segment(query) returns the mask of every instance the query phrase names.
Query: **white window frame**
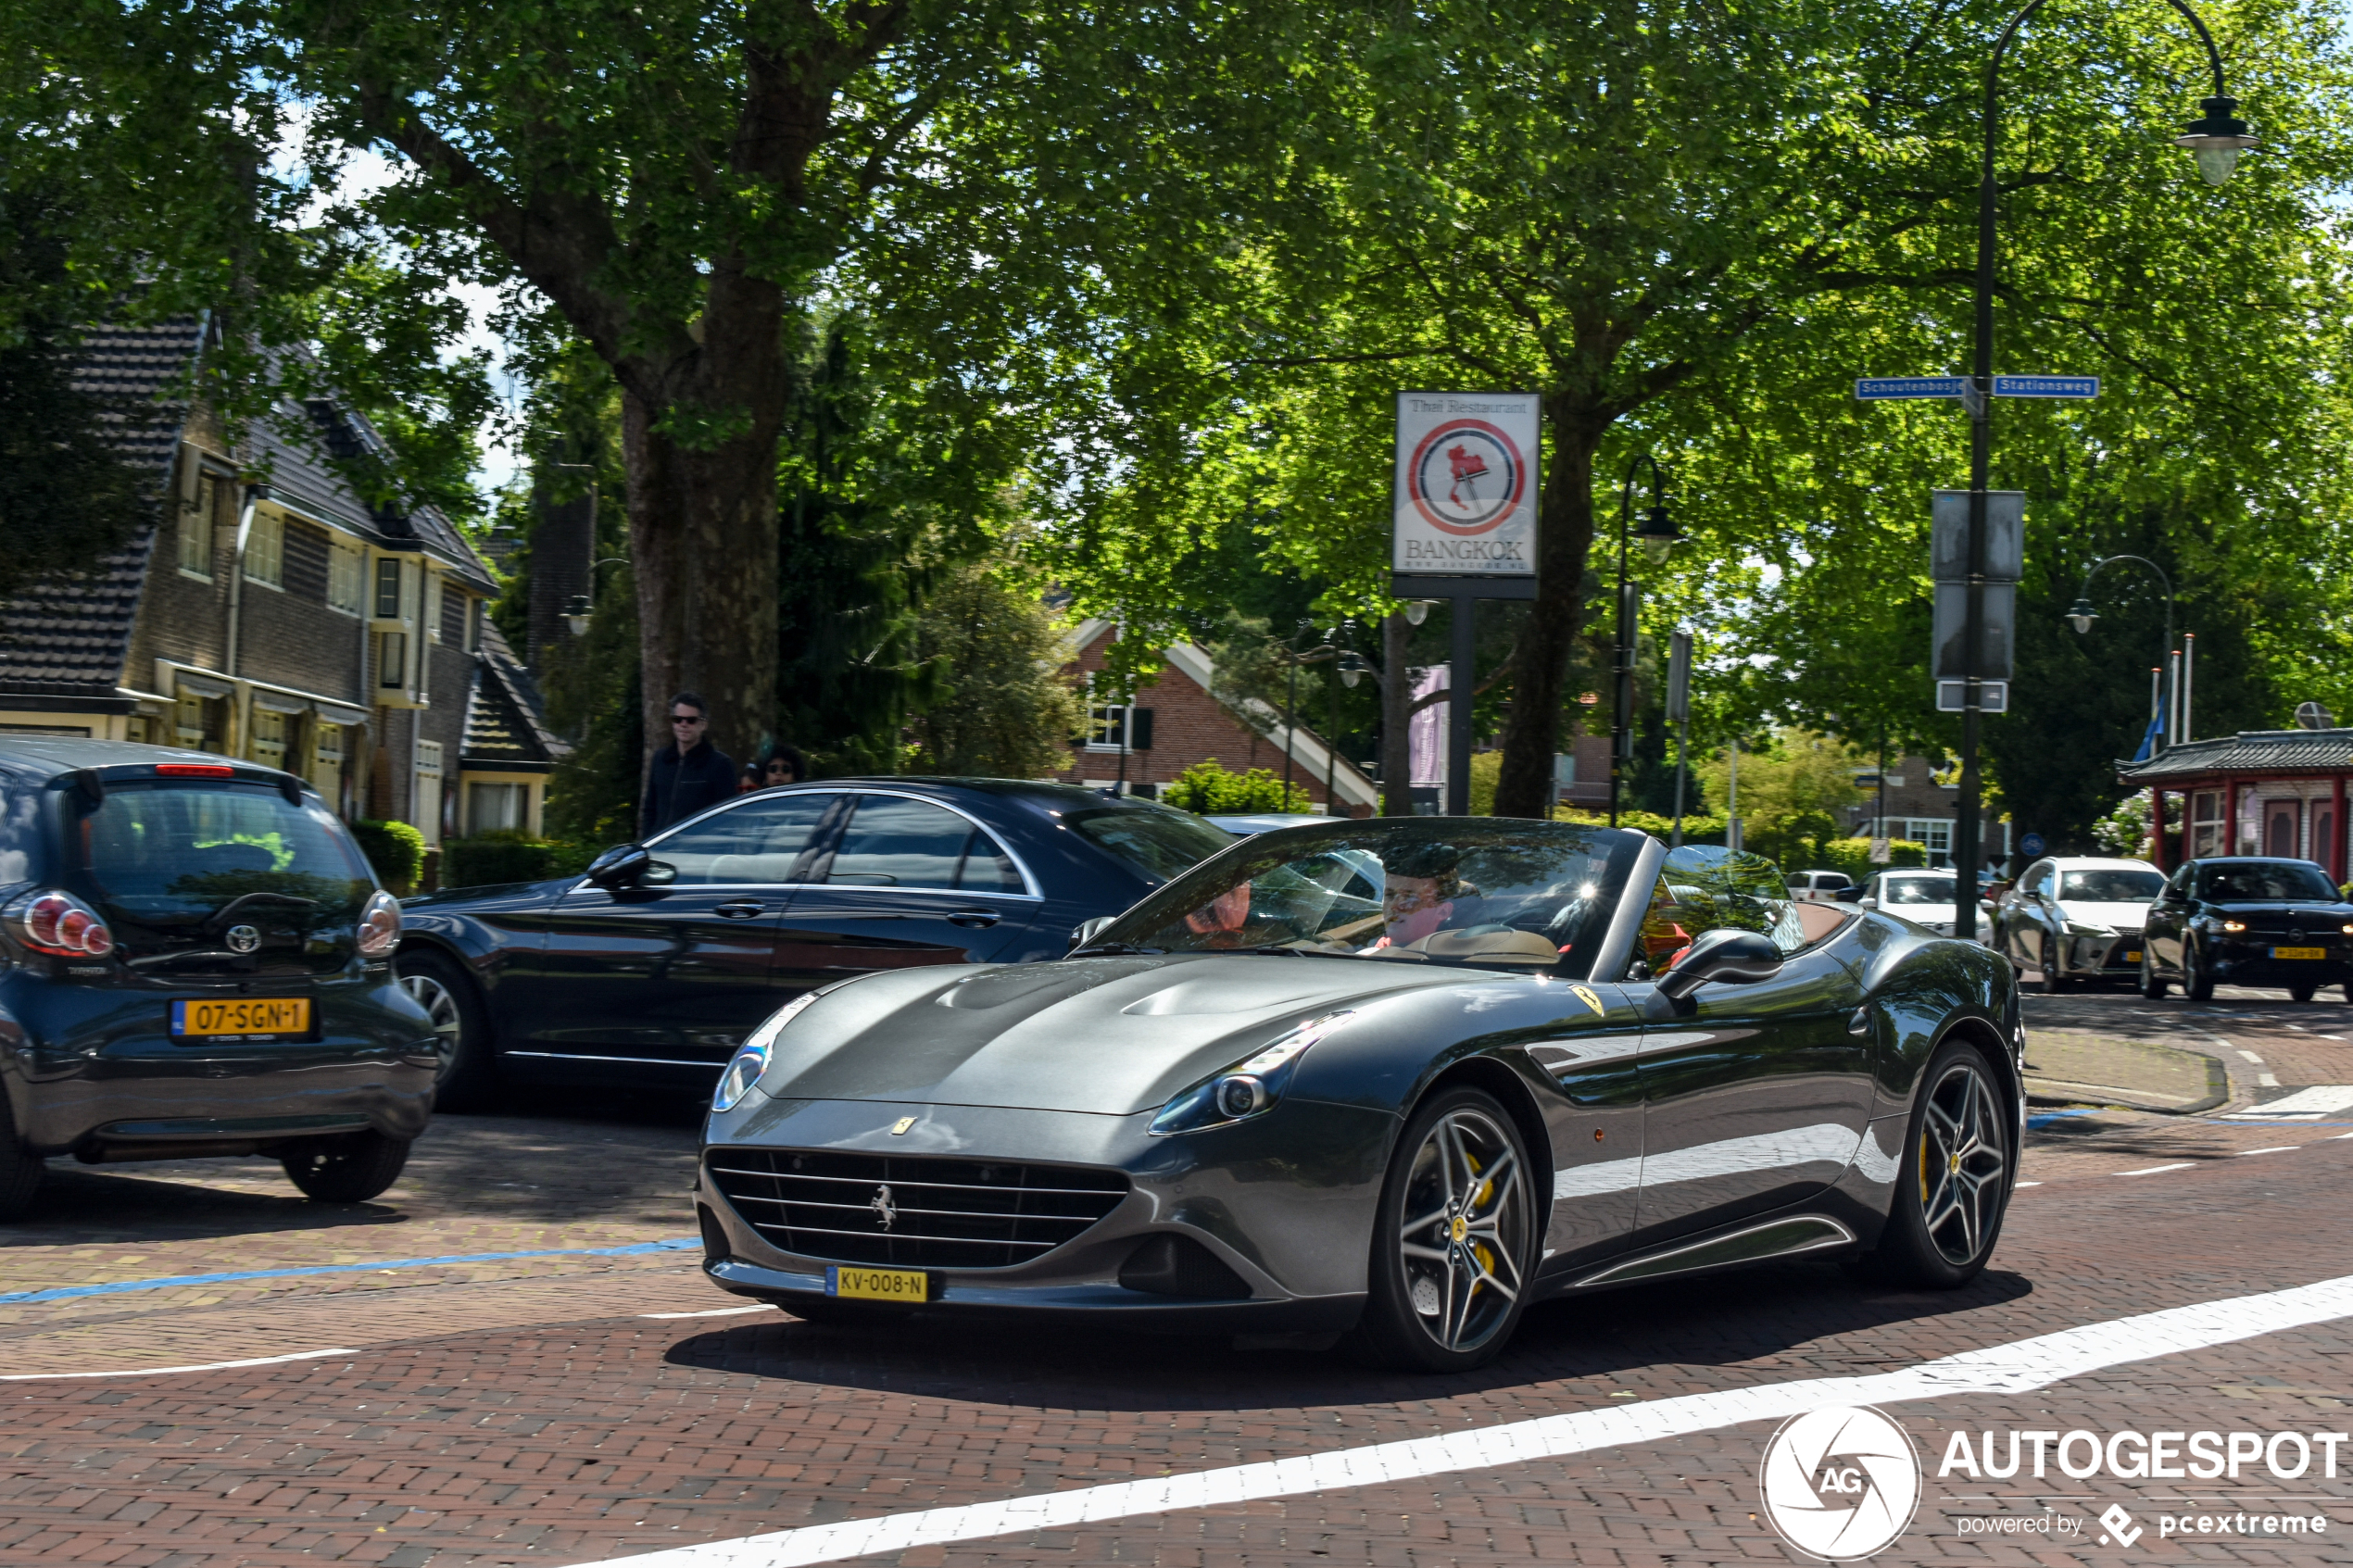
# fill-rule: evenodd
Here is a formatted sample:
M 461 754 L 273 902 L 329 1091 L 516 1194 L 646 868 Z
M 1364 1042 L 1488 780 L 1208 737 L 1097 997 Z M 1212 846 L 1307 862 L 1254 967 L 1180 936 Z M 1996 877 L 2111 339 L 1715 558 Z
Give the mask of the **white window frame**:
M 285 521 L 283 515 L 272 509 L 256 508 L 244 552 L 243 573 L 246 581 L 278 591 L 283 589 L 283 549 Z
M 424 572 L 421 621 L 422 632 L 431 645 L 443 644 L 441 618 L 445 590 L 440 574 L 428 569 Z
M 366 579 L 366 554 L 364 549 L 339 537 L 331 536 L 327 596 L 326 602 L 331 609 L 355 618 L 360 616 L 365 608 Z
M 403 564 L 397 557 L 377 558 L 369 591 L 372 619 L 385 621 L 403 620 L 402 610 L 408 601 Z M 384 590 L 388 584 L 392 590 L 392 607 L 388 611 L 384 607 Z
M 194 498 L 182 508 L 180 523 L 178 569 L 182 575 L 209 583 L 213 582 L 217 542 L 218 481 L 211 474 L 198 473 Z

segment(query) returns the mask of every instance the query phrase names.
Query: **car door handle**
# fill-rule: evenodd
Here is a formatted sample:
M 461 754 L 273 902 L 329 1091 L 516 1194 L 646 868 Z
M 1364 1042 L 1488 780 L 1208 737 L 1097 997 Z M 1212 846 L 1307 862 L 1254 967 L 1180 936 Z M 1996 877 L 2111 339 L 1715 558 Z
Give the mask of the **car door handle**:
M 999 911 L 987 909 L 970 909 L 952 912 L 947 916 L 949 922 L 961 927 L 979 929 L 990 927 L 1000 922 L 1001 915 Z
M 763 913 L 765 907 L 762 903 L 753 900 L 736 900 L 716 906 L 714 912 L 727 919 L 749 919 Z

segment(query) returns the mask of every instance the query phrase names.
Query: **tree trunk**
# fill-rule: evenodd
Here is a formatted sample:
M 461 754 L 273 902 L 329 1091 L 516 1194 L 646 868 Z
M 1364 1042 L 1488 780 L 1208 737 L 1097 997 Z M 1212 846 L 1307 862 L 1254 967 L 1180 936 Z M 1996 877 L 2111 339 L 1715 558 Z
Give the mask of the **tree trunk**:
M 1411 627 L 1403 613 L 1388 616 L 1382 623 L 1383 651 L 1381 698 L 1381 769 L 1384 784 L 1382 814 L 1392 816 L 1413 815 L 1411 786 L 1411 715 L 1413 684 L 1407 660 Z
M 687 374 L 673 378 L 666 408 L 656 408 L 646 388 L 661 384 L 639 365 L 623 376 L 623 430 L 630 541 L 636 592 L 648 742 L 655 749 L 670 741 L 669 701 L 678 691 L 695 691 L 710 705 L 709 742 L 743 763 L 775 729 L 778 633 L 776 454 L 786 395 L 781 336 L 783 295 L 774 285 L 738 278 L 713 282 L 705 320 L 707 341 Z M 694 445 L 660 428 L 663 416 L 684 411 L 726 420 L 727 438 Z
M 1539 522 L 1538 596 L 1518 645 L 1513 696 L 1505 724 L 1495 816 L 1548 817 L 1553 796 L 1553 759 L 1558 746 L 1564 684 L 1581 615 L 1581 584 L 1594 530 L 1592 501 L 1593 458 L 1602 430 L 1557 395 L 1545 398 L 1545 414 L 1554 433 L 1552 460 L 1545 481 Z

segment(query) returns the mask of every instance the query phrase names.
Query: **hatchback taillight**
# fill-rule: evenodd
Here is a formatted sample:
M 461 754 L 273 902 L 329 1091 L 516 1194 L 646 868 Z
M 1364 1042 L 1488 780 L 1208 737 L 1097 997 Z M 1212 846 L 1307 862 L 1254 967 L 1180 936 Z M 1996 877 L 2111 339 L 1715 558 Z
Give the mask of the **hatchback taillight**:
M 397 901 L 380 888 L 371 895 L 360 916 L 357 942 L 358 950 L 364 956 L 380 957 L 390 954 L 397 945 L 400 930 L 400 912 Z
M 101 917 L 69 893 L 50 889 L 20 898 L 6 911 L 6 922 L 16 938 L 28 947 L 44 953 L 69 958 L 101 958 L 111 954 L 115 943 L 110 930 Z

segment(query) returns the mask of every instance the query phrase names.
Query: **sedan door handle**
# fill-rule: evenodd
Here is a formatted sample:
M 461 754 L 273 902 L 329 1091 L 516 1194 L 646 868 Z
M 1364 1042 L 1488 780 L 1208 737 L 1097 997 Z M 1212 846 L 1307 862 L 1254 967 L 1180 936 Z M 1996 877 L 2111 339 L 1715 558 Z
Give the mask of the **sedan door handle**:
M 715 912 L 723 917 L 732 919 L 747 919 L 755 917 L 764 912 L 765 906 L 757 900 L 736 900 L 715 906 Z
M 952 912 L 946 917 L 950 922 L 963 927 L 978 929 L 991 927 L 1000 921 L 1002 915 L 999 911 L 988 909 L 970 909 Z

